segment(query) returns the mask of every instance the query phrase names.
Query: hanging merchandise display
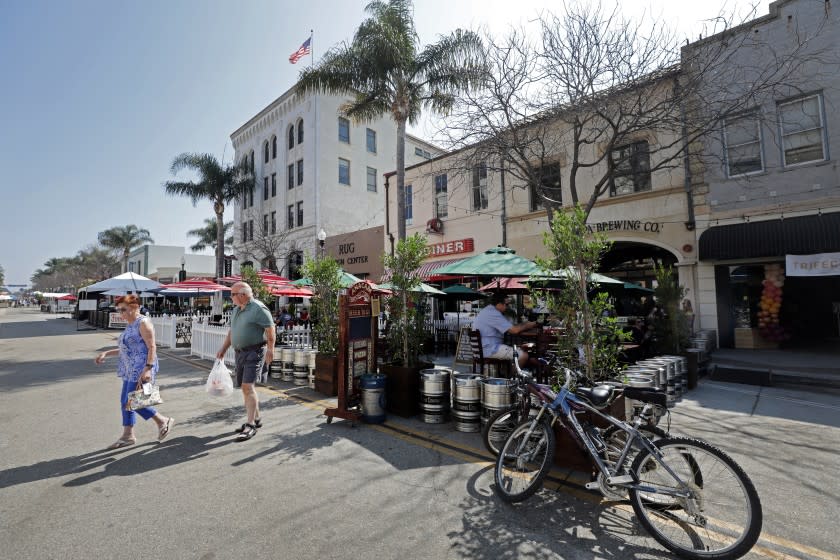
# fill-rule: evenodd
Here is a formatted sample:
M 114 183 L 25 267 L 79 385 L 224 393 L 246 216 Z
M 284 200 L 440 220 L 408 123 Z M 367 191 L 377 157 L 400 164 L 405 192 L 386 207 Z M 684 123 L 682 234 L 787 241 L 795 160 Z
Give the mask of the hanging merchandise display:
M 779 315 L 782 303 L 785 274 L 781 264 L 774 263 L 765 265 L 765 278 L 762 283 L 763 289 L 759 305 L 758 318 L 759 333 L 764 339 L 775 342 L 780 342 L 788 339 L 789 335 L 780 322 Z

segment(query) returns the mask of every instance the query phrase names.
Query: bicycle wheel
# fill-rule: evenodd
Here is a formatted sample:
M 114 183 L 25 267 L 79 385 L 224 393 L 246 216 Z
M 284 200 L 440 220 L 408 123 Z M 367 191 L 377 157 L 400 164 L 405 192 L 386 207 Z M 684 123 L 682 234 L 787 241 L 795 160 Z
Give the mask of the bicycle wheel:
M 499 451 L 514 429 L 525 420 L 522 416 L 521 405 L 512 409 L 499 411 L 493 414 L 482 429 L 482 440 L 486 449 L 495 456 L 498 456 Z M 531 407 L 529 414 L 535 415 L 537 409 Z
M 754 486 L 742 469 L 725 453 L 704 441 L 687 438 L 669 438 L 656 441 L 662 462 L 678 475 L 680 483 L 646 450 L 640 452 L 630 468 L 640 485 L 660 490 L 689 490 L 690 497 L 667 496 L 639 489 L 631 489 L 629 493 L 633 509 L 643 527 L 661 544 L 681 557 L 693 559 L 734 559 L 746 554 L 758 540 L 762 524 L 762 511 L 760 501 Z
M 615 426 L 611 426 L 603 433 L 602 438 L 606 446 L 604 457 L 607 465 L 613 472 L 617 472 L 616 464 L 626 444 L 628 435 L 625 431 Z M 626 487 L 608 485 L 603 473 L 598 473 L 597 479 L 599 490 L 606 499 L 615 501 L 626 500 L 628 496 Z M 665 438 L 669 435 L 659 427 L 649 425 L 639 426 L 639 430 L 643 436 L 652 441 Z M 633 460 L 640 450 L 638 446 L 633 447 L 625 460 L 625 465 L 631 465 Z
M 500 498 L 507 502 L 520 502 L 531 496 L 539 489 L 551 466 L 555 449 L 555 438 L 552 428 L 545 422 L 539 422 L 532 431 L 531 426 L 532 422 L 528 421 L 515 428 L 503 446 L 497 458 L 495 470 L 495 489 Z

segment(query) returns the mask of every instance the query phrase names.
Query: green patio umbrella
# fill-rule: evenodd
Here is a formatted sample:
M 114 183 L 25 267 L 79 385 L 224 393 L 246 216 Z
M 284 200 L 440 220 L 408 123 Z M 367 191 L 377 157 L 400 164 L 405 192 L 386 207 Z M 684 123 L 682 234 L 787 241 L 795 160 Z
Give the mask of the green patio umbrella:
M 533 275 L 528 280 L 528 284 L 537 289 L 541 288 L 548 289 L 561 287 L 563 282 L 570 277 L 576 277 L 576 271 L 570 268 L 565 269 L 558 269 Z M 595 272 L 589 274 L 589 281 L 604 288 L 623 287 L 624 282 Z
M 421 283 L 418 287 L 411 291 L 423 293 L 429 295 L 446 295 L 446 293 L 425 283 Z M 382 289 L 394 291 L 398 290 L 393 284 L 385 282 L 376 286 L 378 289 Z
M 446 295 L 446 299 L 452 299 L 456 301 L 473 301 L 477 299 L 485 298 L 488 294 L 477 291 L 460 284 L 457 284 L 443 289 L 442 292 Z M 456 322 L 457 320 L 457 331 L 460 331 L 460 305 L 457 309 Z
M 528 276 L 540 273 L 540 268 L 533 262 L 515 254 L 515 250 L 501 246 L 497 246 L 482 253 L 434 270 L 436 275 L 475 276 L 508 277 Z
M 340 271 L 340 284 L 342 288 L 347 288 L 356 283 L 362 280 L 351 274 L 344 271 Z M 311 280 L 305 277 L 294 281 L 291 283 L 297 286 L 303 286 L 308 287 L 313 285 Z

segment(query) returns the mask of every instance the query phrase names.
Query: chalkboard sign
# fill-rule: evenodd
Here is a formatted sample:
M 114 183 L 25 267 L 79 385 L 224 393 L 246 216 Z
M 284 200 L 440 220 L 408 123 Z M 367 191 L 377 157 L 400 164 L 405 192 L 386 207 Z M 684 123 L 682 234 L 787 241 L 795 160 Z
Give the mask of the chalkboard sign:
M 469 338 L 469 331 L 471 330 L 471 326 L 462 326 L 459 333 L 454 362 L 455 364 L 472 365 L 473 363 L 473 357 L 472 350 Z
M 349 320 L 349 340 L 370 339 L 371 337 L 371 316 L 365 316 L 363 317 L 351 317 Z

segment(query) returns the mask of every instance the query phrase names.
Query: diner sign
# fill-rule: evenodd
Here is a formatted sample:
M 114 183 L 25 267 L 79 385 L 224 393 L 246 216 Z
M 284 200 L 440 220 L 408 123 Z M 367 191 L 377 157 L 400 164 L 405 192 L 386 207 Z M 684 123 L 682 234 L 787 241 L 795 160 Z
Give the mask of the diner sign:
M 472 237 L 464 239 L 435 243 L 429 245 L 429 252 L 428 257 L 433 257 L 472 252 L 474 249 L 474 242 Z
M 840 275 L 840 252 L 826 253 L 806 255 L 786 255 L 786 276 L 827 276 Z
M 598 232 L 617 231 L 642 231 L 652 233 L 659 233 L 664 230 L 664 224 L 657 222 L 643 222 L 639 220 L 613 220 L 611 221 L 599 222 L 587 224 L 587 228 L 590 233 Z

